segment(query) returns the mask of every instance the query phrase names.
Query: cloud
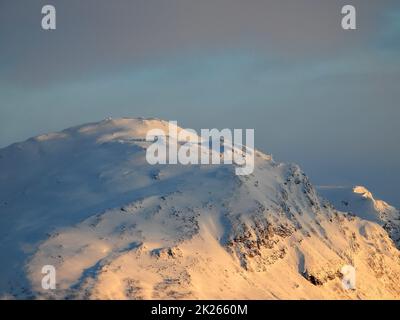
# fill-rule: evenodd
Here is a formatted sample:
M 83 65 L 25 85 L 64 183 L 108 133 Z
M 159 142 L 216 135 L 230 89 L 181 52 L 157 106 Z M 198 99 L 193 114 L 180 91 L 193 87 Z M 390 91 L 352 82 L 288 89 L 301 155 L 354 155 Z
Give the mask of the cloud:
M 40 29 L 40 10 L 45 1 L 3 0 L 0 15 L 0 37 L 2 44 L 0 55 L 0 70 L 7 81 L 23 86 L 39 86 L 54 82 L 80 78 L 89 74 L 97 75 L 106 72 L 124 69 L 126 65 L 138 65 L 149 64 L 170 58 L 202 52 L 210 54 L 233 50 L 245 50 L 259 54 L 285 56 L 289 59 L 312 59 L 324 55 L 332 55 L 361 46 L 375 35 L 381 22 L 379 12 L 390 10 L 395 1 L 368 2 L 359 0 L 352 1 L 358 10 L 359 31 L 346 34 L 340 27 L 340 9 L 347 1 L 282 0 L 278 1 L 254 0 L 206 0 L 198 1 L 176 0 L 165 1 L 145 0 L 120 0 L 116 6 L 107 0 L 86 0 L 52 1 L 57 10 L 57 31 L 46 32 Z

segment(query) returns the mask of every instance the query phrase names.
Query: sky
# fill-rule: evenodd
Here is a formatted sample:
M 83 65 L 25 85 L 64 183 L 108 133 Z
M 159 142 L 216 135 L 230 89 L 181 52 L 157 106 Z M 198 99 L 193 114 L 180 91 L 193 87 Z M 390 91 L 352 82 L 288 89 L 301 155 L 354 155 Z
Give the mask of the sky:
M 365 185 L 378 197 L 400 207 L 399 185 L 400 177 L 399 119 L 400 113 L 400 1 L 324 0 L 167 0 L 45 0 L 0 0 L 0 148 L 42 133 L 62 130 L 68 127 L 109 117 L 153 117 L 177 121 L 180 126 L 198 130 L 202 128 L 255 128 L 255 146 L 279 161 L 298 163 L 316 185 Z M 41 28 L 41 7 L 46 4 L 55 5 L 57 15 L 57 30 L 45 31 Z M 351 3 L 357 10 L 357 30 L 342 30 L 341 25 L 341 7 Z

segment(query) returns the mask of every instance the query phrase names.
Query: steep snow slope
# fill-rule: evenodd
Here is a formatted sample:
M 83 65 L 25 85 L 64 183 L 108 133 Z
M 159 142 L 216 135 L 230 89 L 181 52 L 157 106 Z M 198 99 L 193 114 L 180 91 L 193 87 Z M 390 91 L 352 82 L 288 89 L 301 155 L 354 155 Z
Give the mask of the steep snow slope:
M 371 192 L 366 188 L 362 186 L 349 187 L 335 186 L 322 186 L 318 188 L 319 193 L 330 201 L 338 209 L 344 212 L 348 212 L 364 219 L 378 223 L 386 230 L 398 247 L 400 246 L 400 211 L 382 200 L 375 199 Z
M 281 298 L 400 298 L 400 255 L 385 231 L 377 223 L 336 211 L 327 201 L 320 200 L 305 174 L 296 165 L 275 163 L 270 156 L 255 151 L 255 171 L 250 176 L 236 176 L 232 165 L 148 165 L 145 158 L 146 149 L 150 144 L 143 139 L 150 128 L 167 128 L 168 122 L 154 119 L 116 119 L 75 127 L 60 132 L 37 137 L 0 150 L 0 249 L 3 255 L 0 271 L 0 291 L 3 297 L 30 298 L 101 298 L 110 299 L 197 298 L 201 299 L 238 298 L 276 299 Z M 57 290 L 41 289 L 42 265 L 55 265 L 57 272 Z M 347 264 L 356 267 L 357 290 L 347 290 L 342 286 L 340 269 Z

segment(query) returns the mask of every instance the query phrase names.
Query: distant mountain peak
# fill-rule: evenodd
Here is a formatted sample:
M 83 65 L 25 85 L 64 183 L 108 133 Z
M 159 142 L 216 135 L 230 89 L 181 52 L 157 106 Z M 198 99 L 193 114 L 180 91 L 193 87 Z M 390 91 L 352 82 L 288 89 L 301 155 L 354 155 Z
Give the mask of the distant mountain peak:
M 371 193 L 368 189 L 363 186 L 357 186 L 353 187 L 353 192 L 359 194 L 360 194 L 365 198 L 367 198 L 373 200 L 373 197 Z
M 323 196 L 333 203 L 336 208 L 342 211 L 351 213 L 368 220 L 376 222 L 383 226 L 388 232 L 392 239 L 400 246 L 400 211 L 383 200 L 376 199 L 372 193 L 366 187 L 358 185 L 352 188 L 346 187 L 325 186 L 317 189 Z

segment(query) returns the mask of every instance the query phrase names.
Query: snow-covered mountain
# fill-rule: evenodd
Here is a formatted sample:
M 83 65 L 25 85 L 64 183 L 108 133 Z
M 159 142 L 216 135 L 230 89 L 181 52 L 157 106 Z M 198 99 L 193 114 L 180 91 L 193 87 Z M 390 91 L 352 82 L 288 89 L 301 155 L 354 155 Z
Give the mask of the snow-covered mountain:
M 363 186 L 348 187 L 340 186 L 319 186 L 318 189 L 319 194 L 328 199 L 337 209 L 357 216 L 363 219 L 375 222 L 381 225 L 388 233 L 399 248 L 400 246 L 400 211 L 382 200 L 376 199 L 368 189 Z
M 383 298 L 399 299 L 400 295 L 400 253 L 378 220 L 366 219 L 338 211 L 328 201 L 320 199 L 307 177 L 297 165 L 277 163 L 269 156 L 255 151 L 255 171 L 249 176 L 236 176 L 234 165 L 149 165 L 146 161 L 146 148 L 151 144 L 144 139 L 149 129 L 158 128 L 167 130 L 168 123 L 157 119 L 109 119 L 33 138 L 0 150 L 0 250 L 2 257 L 0 268 L 0 293 L 3 298 L 177 299 L 184 298 L 207 299 L 252 299 Z M 54 265 L 57 272 L 57 290 L 44 290 L 41 286 L 43 265 Z M 342 284 L 342 266 L 353 265 L 356 270 L 356 290 L 347 290 Z

